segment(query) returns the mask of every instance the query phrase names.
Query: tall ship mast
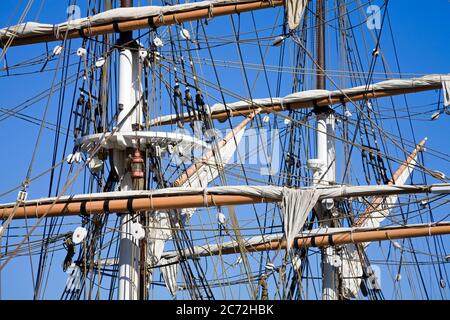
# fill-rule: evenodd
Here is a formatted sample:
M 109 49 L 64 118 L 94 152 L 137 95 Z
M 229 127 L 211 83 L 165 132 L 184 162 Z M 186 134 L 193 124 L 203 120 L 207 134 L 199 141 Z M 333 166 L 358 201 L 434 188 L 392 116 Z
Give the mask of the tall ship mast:
M 29 1 L 23 9 L 20 4 L 0 30 L 0 79 L 5 100 L 0 110 L 4 153 L 1 161 L 4 180 L 0 186 L 0 298 L 83 300 L 223 299 L 282 300 L 316 300 L 449 299 L 448 278 L 450 220 L 448 216 L 450 185 L 447 175 L 450 157 L 445 132 L 450 113 L 450 74 L 403 72 L 396 46 L 395 21 L 389 1 L 309 0 L 247 0 L 165 1 L 109 0 L 69 1 L 54 8 L 44 1 Z M 68 16 L 62 22 L 60 9 Z

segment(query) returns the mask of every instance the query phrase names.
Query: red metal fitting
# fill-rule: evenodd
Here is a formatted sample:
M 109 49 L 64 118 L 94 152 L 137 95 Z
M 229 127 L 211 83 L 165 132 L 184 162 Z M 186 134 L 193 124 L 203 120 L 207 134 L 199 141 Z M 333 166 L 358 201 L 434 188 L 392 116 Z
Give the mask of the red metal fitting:
M 144 178 L 144 161 L 138 148 L 136 148 L 132 157 L 131 164 L 131 175 L 132 179 L 140 179 Z

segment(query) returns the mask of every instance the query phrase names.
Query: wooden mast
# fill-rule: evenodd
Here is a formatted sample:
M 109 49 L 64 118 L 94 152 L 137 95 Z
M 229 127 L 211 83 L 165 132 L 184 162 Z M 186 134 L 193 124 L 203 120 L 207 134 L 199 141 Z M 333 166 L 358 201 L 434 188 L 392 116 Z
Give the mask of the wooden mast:
M 381 228 L 364 230 L 364 228 L 344 231 L 329 234 L 307 235 L 307 234 L 297 237 L 291 247 L 295 247 L 299 248 L 306 247 L 323 247 L 350 244 L 351 243 L 360 243 L 400 239 L 441 235 L 450 234 L 450 222 L 447 221 L 434 224 L 409 225 L 396 227 L 385 227 Z M 239 247 L 237 244 L 233 246 L 219 246 L 209 249 L 205 246 L 201 246 L 201 251 L 193 254 L 186 253 L 182 258 L 193 258 L 210 256 L 215 255 L 222 255 L 239 253 Z M 248 245 L 244 246 L 247 252 L 255 252 L 286 249 L 286 240 L 281 235 L 279 239 L 270 240 L 258 244 Z

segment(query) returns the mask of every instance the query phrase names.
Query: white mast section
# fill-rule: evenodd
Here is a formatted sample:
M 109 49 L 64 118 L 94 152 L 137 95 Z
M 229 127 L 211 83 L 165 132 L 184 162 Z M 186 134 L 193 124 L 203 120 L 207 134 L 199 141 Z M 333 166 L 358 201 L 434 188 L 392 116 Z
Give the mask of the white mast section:
M 135 106 L 140 100 L 141 87 L 139 73 L 139 54 L 137 50 L 131 50 L 128 46 L 120 49 L 119 65 L 119 91 L 118 98 L 120 111 L 118 115 L 118 123 L 124 121 L 118 132 L 131 132 L 133 128 L 133 124 L 141 124 L 142 114 L 141 102 L 136 108 Z M 121 214 L 120 238 L 119 273 L 119 290 L 118 294 L 119 300 L 138 300 L 139 277 L 138 273 L 139 267 L 139 246 L 138 242 L 133 236 L 131 232 L 132 218 L 132 214 Z M 133 189 L 132 180 L 131 176 L 126 167 L 127 150 L 114 150 L 114 165 L 121 179 L 120 184 L 121 191 L 129 191 Z
M 314 186 L 334 184 L 336 179 L 335 168 L 335 117 L 333 112 L 322 112 L 317 115 L 317 166 L 314 175 Z M 334 264 L 336 252 L 334 247 L 328 246 L 323 249 L 322 254 L 322 300 L 338 300 L 338 288 L 336 278 L 336 268 Z M 326 199 L 319 203 L 316 208 L 319 214 L 320 220 L 324 220 L 323 227 L 333 227 L 330 218 L 329 211 L 334 205 L 333 199 Z

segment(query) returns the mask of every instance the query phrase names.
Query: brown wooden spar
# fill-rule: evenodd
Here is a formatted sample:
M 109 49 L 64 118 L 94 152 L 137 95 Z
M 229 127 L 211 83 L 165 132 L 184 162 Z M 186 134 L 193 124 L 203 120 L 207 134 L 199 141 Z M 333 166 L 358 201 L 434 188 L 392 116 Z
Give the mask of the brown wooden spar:
M 234 3 L 236 2 L 214 4 L 210 7 L 206 8 L 197 8 L 187 9 L 181 12 L 170 13 L 128 21 L 120 21 L 116 23 L 111 23 L 103 25 L 88 27 L 81 29 L 69 30 L 66 37 L 69 39 L 116 33 L 148 28 L 177 24 L 184 22 L 191 21 L 220 16 L 228 15 L 274 7 L 283 5 L 283 0 L 276 0 L 266 1 L 262 0 L 250 1 L 246 3 Z M 14 46 L 61 40 L 65 39 L 65 32 L 52 32 L 52 34 L 46 35 L 36 35 L 24 37 L 15 36 L 10 46 Z M 6 37 L 0 40 L 0 47 L 7 42 L 9 38 Z
M 336 233 L 316 235 L 312 234 L 311 236 L 306 235 L 296 238 L 292 247 L 322 247 L 355 243 L 360 243 L 389 240 L 430 236 L 450 234 L 450 222 L 444 222 L 433 225 L 416 225 L 370 229 L 366 230 L 362 229 L 357 229 L 350 231 L 344 231 Z M 227 245 L 221 246 L 221 245 L 210 248 L 207 246 L 193 247 L 191 251 L 183 253 L 183 258 L 194 258 L 215 255 L 234 254 L 239 252 L 239 248 L 237 244 L 231 246 Z M 284 239 L 276 239 L 265 242 L 245 246 L 246 252 L 255 252 L 286 249 L 286 240 Z M 170 259 L 172 255 L 169 251 L 165 256 Z
M 262 109 L 262 113 L 279 112 L 291 109 L 311 108 L 315 106 L 323 107 L 335 104 L 348 103 L 346 102 L 365 100 L 392 96 L 413 93 L 424 91 L 439 89 L 442 85 L 437 85 L 433 87 L 417 87 L 408 89 L 392 90 L 386 90 L 375 92 L 369 92 L 362 94 L 353 95 L 349 94 L 346 96 L 338 97 L 329 99 L 329 98 L 318 99 L 305 102 L 287 103 L 282 106 L 278 104 Z M 232 110 L 225 112 L 215 113 L 211 115 L 211 119 L 225 120 L 230 116 L 245 116 L 253 112 L 252 106 L 244 110 Z M 190 119 L 185 119 L 183 120 L 187 121 Z
M 413 152 L 409 156 L 402 164 L 394 174 L 392 178 L 388 183 L 388 185 L 394 185 L 397 180 L 403 175 L 406 170 L 411 170 L 414 165 L 415 160 L 419 152 L 423 149 L 427 139 L 425 138 L 418 144 Z M 363 213 L 359 216 L 357 221 L 355 222 L 355 226 L 362 226 L 366 220 L 370 217 L 371 213 L 377 209 L 386 198 L 387 197 L 376 197 L 372 200 L 370 204 Z

